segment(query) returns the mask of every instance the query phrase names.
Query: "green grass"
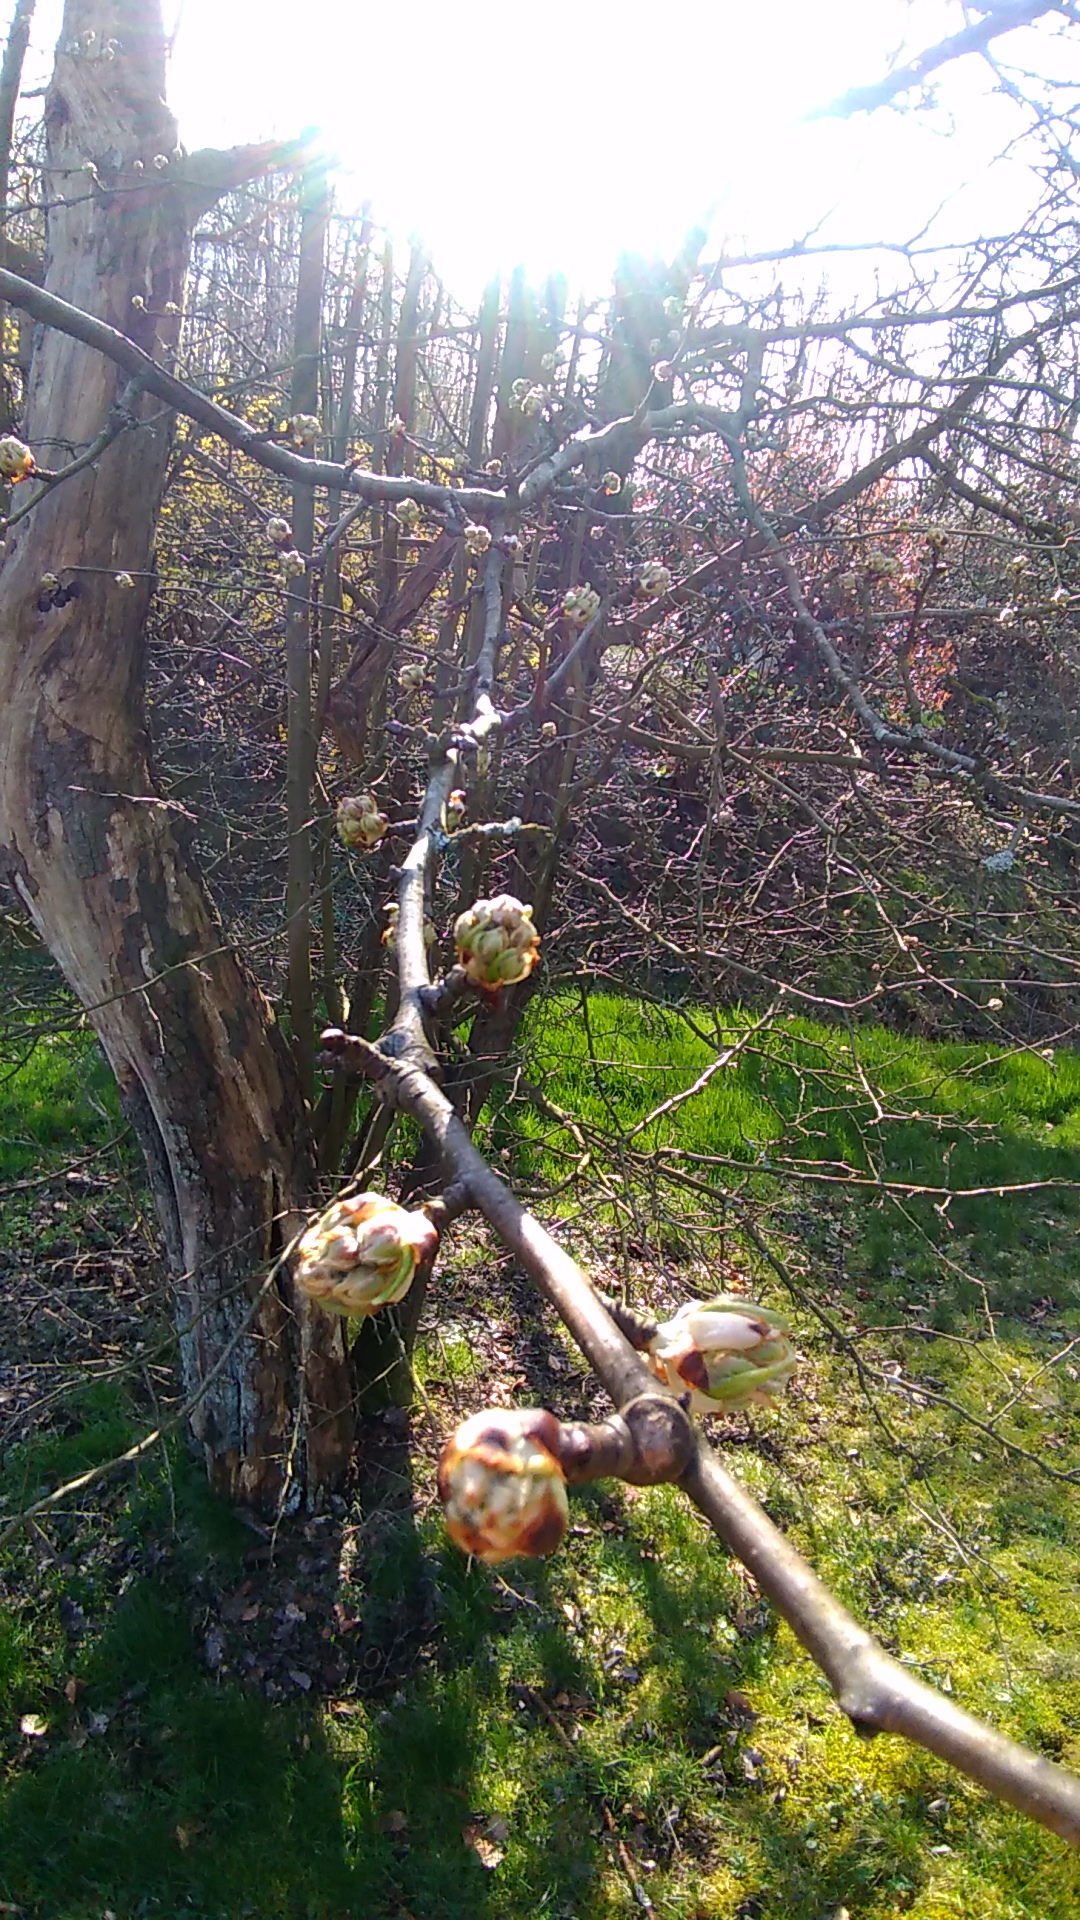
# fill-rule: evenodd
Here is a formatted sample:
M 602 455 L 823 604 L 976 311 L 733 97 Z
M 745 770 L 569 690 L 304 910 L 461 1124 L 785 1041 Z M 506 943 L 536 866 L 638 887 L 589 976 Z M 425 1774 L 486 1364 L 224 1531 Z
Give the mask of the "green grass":
M 425 1920 L 523 1920 L 534 1913 L 602 1920 L 640 1910 L 610 1835 L 613 1826 L 657 1912 L 687 1920 L 755 1914 L 786 1920 L 846 1905 L 856 1920 L 905 1912 L 924 1920 L 1067 1920 L 1080 1894 L 1077 1856 L 1015 1814 L 988 1802 L 936 1761 L 897 1741 L 859 1742 L 831 1703 L 824 1684 L 677 1494 L 590 1490 L 574 1500 L 575 1537 L 549 1565 L 508 1569 L 506 1581 L 452 1553 L 435 1518 L 395 1521 L 362 1574 L 361 1603 L 405 1590 L 421 1567 L 438 1595 L 441 1627 L 429 1655 L 379 1697 L 274 1704 L 206 1674 L 191 1608 L 191 1574 L 236 1579 L 241 1554 L 176 1457 L 180 1510 L 173 1524 L 160 1480 L 148 1479 L 110 1516 L 118 1537 L 167 1547 L 167 1558 L 110 1604 L 110 1573 L 75 1580 L 60 1567 L 26 1623 L 0 1639 L 0 1701 L 7 1779 L 0 1805 L 0 1892 L 29 1915 L 95 1920 L 103 1913 L 213 1916 L 425 1916 Z M 929 1676 L 1052 1752 L 1079 1722 L 1080 1664 L 1061 1649 L 1074 1624 L 1051 1558 L 996 1620 L 1010 1642 L 1011 1681 L 993 1647 L 990 1614 L 976 1592 L 962 1586 L 948 1615 L 931 1613 L 916 1591 L 937 1563 L 907 1516 L 886 1497 L 873 1512 L 874 1558 L 904 1566 L 908 1593 L 891 1599 L 886 1620 Z M 819 1566 L 845 1587 L 856 1577 L 823 1471 L 792 1491 L 786 1474 L 753 1459 L 743 1466 L 755 1490 L 786 1517 L 814 1490 L 813 1548 Z M 56 1603 L 74 1590 L 93 1624 L 77 1645 L 65 1641 Z M 501 1858 L 487 1870 L 463 1837 L 470 1828 L 492 1836 Z M 42 1739 L 18 1740 L 18 1719 L 31 1710 L 48 1723 Z
M 1058 1306 L 1080 1302 L 1080 1263 L 1074 1258 L 1080 1227 L 1080 1195 L 1061 1185 L 1026 1197 L 993 1190 L 1025 1183 L 1080 1181 L 1080 1053 L 1061 1047 L 1051 1054 L 901 1037 L 879 1026 L 848 1032 L 798 1018 L 782 1018 L 689 1101 L 631 1138 L 630 1147 L 649 1167 L 630 1162 L 630 1175 L 655 1194 L 660 1153 L 721 1191 L 727 1186 L 760 1203 L 779 1194 L 784 1209 L 812 1208 L 819 1224 L 843 1194 L 842 1169 L 892 1185 L 991 1189 L 983 1197 L 953 1199 L 944 1217 L 930 1198 L 863 1190 L 849 1219 L 853 1241 L 844 1258 L 847 1281 L 870 1285 L 881 1308 L 922 1303 L 943 1327 L 970 1310 L 1022 1311 L 1049 1293 Z M 694 1084 L 722 1046 L 733 1046 L 754 1022 L 739 1008 L 719 1017 L 714 1045 L 698 1035 L 714 1022 L 693 1009 L 697 1034 L 678 1011 L 595 993 L 589 996 L 587 1027 L 571 999 L 551 999 L 538 1007 L 529 1031 L 529 1072 L 548 1098 L 607 1141 L 591 1141 L 597 1163 L 624 1169 L 626 1137 L 658 1107 Z M 556 1180 L 565 1173 L 571 1142 L 521 1102 L 514 1109 L 514 1128 L 528 1143 L 522 1161 L 525 1172 Z M 584 1204 L 594 1221 L 613 1218 L 590 1191 Z M 981 1284 L 964 1275 L 973 1253 Z M 836 1177 L 815 1184 L 814 1170 Z
M 37 1171 L 54 1159 L 87 1152 L 111 1139 L 121 1128 L 114 1080 L 92 1033 L 86 1028 L 35 1033 L 32 1024 L 21 1022 L 19 1034 L 11 1037 L 0 1060 L 0 1181 L 13 1180 Z
M 295 1526 L 282 1528 L 281 1559 L 310 1590 L 310 1643 L 342 1657 L 346 1673 L 325 1697 L 244 1685 L 240 1628 L 222 1669 L 207 1668 L 205 1634 L 242 1583 L 272 1612 L 276 1570 L 250 1570 L 251 1533 L 210 1496 L 179 1443 L 0 1556 L 0 1898 L 37 1920 L 252 1915 L 258 1920 L 618 1920 L 644 1911 L 636 1883 L 662 1920 L 820 1920 L 845 1906 L 853 1920 L 1071 1920 L 1080 1907 L 1080 1856 L 901 1740 L 859 1741 L 790 1634 L 678 1494 L 607 1486 L 574 1494 L 568 1544 L 548 1563 L 471 1567 L 447 1545 L 431 1490 L 434 1435 L 418 1412 L 410 1465 L 392 1503 L 339 1515 L 324 1572 L 296 1570 L 310 1549 Z M 840 1099 L 852 1077 L 845 1035 L 786 1021 L 772 1038 L 638 1143 L 724 1155 L 786 1258 L 873 1362 L 901 1358 L 921 1392 L 860 1394 L 844 1353 L 797 1303 L 791 1310 L 805 1364 L 779 1412 L 723 1422 L 720 1435 L 741 1478 L 883 1642 L 966 1706 L 1052 1756 L 1080 1768 L 1080 1514 L 1075 1491 L 978 1437 L 934 1392 L 985 1416 L 1023 1388 L 1001 1431 L 1056 1468 L 1080 1471 L 1080 1389 L 1069 1357 L 1046 1367 L 1075 1324 L 1075 1204 L 1066 1193 L 954 1203 L 949 1228 L 928 1208 L 911 1223 L 879 1195 L 791 1194 L 759 1154 L 864 1164 L 872 1104 L 860 1090 L 854 1123 Z M 940 1179 L 944 1145 L 958 1185 L 1075 1175 L 1080 1083 L 1077 1062 L 907 1041 L 867 1029 L 858 1056 L 890 1114 L 870 1136 L 907 1177 Z M 586 1369 L 546 1310 L 528 1318 L 500 1262 L 463 1232 L 450 1244 L 416 1361 L 436 1429 L 502 1392 L 523 1336 L 558 1360 L 550 1401 L 567 1413 L 589 1405 Z M 564 1005 L 538 1013 L 533 1076 L 591 1129 L 625 1132 L 699 1073 L 710 1054 L 675 1015 L 593 998 L 590 1045 Z M 122 1447 L 147 1425 L 147 1409 L 112 1382 L 84 1390 L 56 1426 L 5 1455 L 0 1492 L 6 1510 Z M 691 1249 L 690 1204 L 708 1221 L 714 1202 L 662 1190 L 658 1250 L 635 1257 L 635 1284 L 677 1293 L 701 1262 Z M 619 1217 L 594 1191 L 565 1190 L 549 1211 L 611 1251 Z M 566 1178 L 566 1134 L 531 1117 L 517 1147 L 527 1179 Z M 600 1172 L 624 1166 L 626 1203 L 650 1226 L 655 1185 L 615 1142 Z M 925 1230 L 975 1282 L 965 1283 L 922 1238 Z M 27 1713 L 47 1723 L 40 1739 L 19 1734 Z M 754 1280 L 778 1297 L 776 1276 L 750 1264 Z M 982 1288 L 1001 1314 L 988 1338 Z M 903 1318 L 908 1333 L 864 1332 Z M 728 1254 L 748 1259 L 733 1226 Z M 535 1395 L 511 1374 L 516 1400 Z

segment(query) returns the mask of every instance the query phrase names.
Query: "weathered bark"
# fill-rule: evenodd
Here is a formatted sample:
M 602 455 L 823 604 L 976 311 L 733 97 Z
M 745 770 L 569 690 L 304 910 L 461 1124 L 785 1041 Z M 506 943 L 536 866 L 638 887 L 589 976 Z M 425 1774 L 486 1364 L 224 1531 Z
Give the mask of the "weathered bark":
M 136 401 L 136 420 L 94 464 L 50 492 L 18 527 L 0 581 L 0 703 L 6 738 L 0 769 L 0 862 L 93 1021 L 146 1158 L 176 1288 L 182 1366 L 189 1391 L 203 1380 L 251 1308 L 263 1264 L 288 1235 L 309 1172 L 306 1126 L 294 1067 L 269 1007 L 215 920 L 173 811 L 153 798 L 142 715 L 143 632 L 171 422 L 157 403 Z M 196 200 L 176 173 L 175 125 L 163 101 L 166 50 L 157 0 L 69 0 L 44 118 L 55 203 L 49 214 L 47 287 L 136 337 L 148 351 L 167 357 L 175 343 Z M 269 1507 L 333 1477 L 350 1447 L 349 1387 L 340 1332 L 325 1316 L 309 1314 L 285 1276 L 270 1290 L 192 1419 L 214 1483 L 227 1494 Z M 34 350 L 24 431 L 41 462 L 55 468 L 94 439 L 115 406 L 120 375 L 111 363 L 63 333 L 43 331 Z M 71 49 L 87 29 L 118 42 L 114 59 L 89 59 Z M 117 581 L 118 572 L 135 576 L 134 591 Z

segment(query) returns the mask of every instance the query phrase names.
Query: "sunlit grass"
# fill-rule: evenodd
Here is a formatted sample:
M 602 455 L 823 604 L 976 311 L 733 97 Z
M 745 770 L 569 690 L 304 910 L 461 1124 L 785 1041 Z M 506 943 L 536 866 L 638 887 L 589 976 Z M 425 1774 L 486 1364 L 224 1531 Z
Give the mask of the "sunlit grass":
M 1068 1190 L 1080 1177 L 1080 1055 L 1073 1049 L 1011 1050 L 980 1043 L 935 1043 L 868 1026 L 855 1031 L 784 1017 L 745 1044 L 734 1061 L 678 1108 L 640 1127 L 664 1103 L 693 1086 L 722 1047 L 744 1041 L 755 1016 L 737 1008 L 721 1016 L 714 1039 L 701 1036 L 712 1024 L 700 1009 L 687 1010 L 698 1032 L 679 1011 L 598 993 L 589 996 L 587 1022 L 569 997 L 543 1002 L 529 1023 L 528 1069 L 548 1100 L 608 1140 L 608 1164 L 618 1168 L 626 1145 L 645 1159 L 677 1149 L 689 1169 L 721 1192 L 732 1185 L 755 1198 L 826 1211 L 840 1197 L 845 1168 L 865 1183 L 854 1223 L 855 1241 L 845 1261 L 849 1281 L 868 1280 L 880 1305 L 923 1299 L 946 1325 L 953 1310 L 1019 1311 L 1049 1291 L 1059 1305 L 1080 1300 L 1080 1262 L 1068 1258 L 1080 1234 L 1080 1194 Z M 545 1116 L 519 1101 L 512 1114 L 524 1171 L 557 1181 L 566 1170 L 569 1139 Z M 884 1191 L 888 1185 L 988 1189 L 977 1197 L 956 1197 L 942 1212 L 934 1197 Z M 1028 1182 L 1062 1182 L 1027 1197 L 995 1191 Z M 603 1205 L 585 1185 L 576 1196 L 592 1218 L 603 1217 Z M 973 1263 L 973 1237 L 982 1287 L 962 1277 Z M 663 1168 L 659 1161 L 638 1172 L 653 1179 Z M 815 1183 L 814 1170 L 835 1177 Z M 943 1280 L 942 1255 L 953 1264 Z
M 844 1906 L 853 1920 L 1070 1920 L 1080 1907 L 1080 1856 L 899 1739 L 859 1740 L 789 1632 L 677 1492 L 606 1486 L 573 1495 L 571 1537 L 552 1561 L 485 1570 L 453 1552 L 431 1499 L 431 1457 L 414 1456 L 414 1503 L 358 1519 L 356 1556 L 322 1595 L 332 1645 L 336 1594 L 390 1645 L 418 1583 L 434 1596 L 432 1634 L 380 1690 L 276 1699 L 207 1668 L 203 1642 L 213 1603 L 244 1581 L 252 1535 L 206 1488 L 179 1442 L 144 1462 L 139 1477 L 79 1503 L 0 1557 L 0 1898 L 35 1920 L 152 1916 L 269 1920 L 618 1920 L 651 1909 L 669 1920 L 818 1920 Z M 857 1615 L 931 1683 L 1041 1751 L 1080 1768 L 1080 1519 L 1073 1485 L 1039 1476 L 924 1395 L 861 1396 L 842 1354 L 794 1307 L 803 1366 L 781 1409 L 721 1426 L 735 1470 Z M 869 1194 L 845 1207 L 807 1203 L 821 1230 L 843 1229 L 829 1286 L 843 1325 L 919 1316 L 946 1304 L 962 1335 L 876 1336 L 873 1355 L 900 1354 L 922 1380 L 984 1415 L 1051 1358 L 1062 1338 L 1026 1313 L 1032 1301 L 1053 1293 L 1055 1324 L 1072 1298 L 1076 1218 L 1067 1195 L 967 1202 L 957 1227 L 933 1226 L 1009 1303 L 995 1341 L 971 1331 L 978 1306 L 896 1210 Z M 1080 1081 L 1075 1062 L 908 1041 L 871 1031 L 859 1034 L 859 1059 L 879 1095 L 929 1118 L 886 1122 L 881 1157 L 940 1174 L 943 1129 L 977 1185 L 990 1164 L 1011 1181 L 1074 1168 Z M 754 1169 L 769 1141 L 810 1155 L 805 1070 L 812 1067 L 821 1157 L 854 1157 L 862 1142 L 837 1110 L 847 1037 L 795 1022 L 655 1132 Z M 535 1068 L 549 1097 L 591 1123 L 624 1129 L 699 1074 L 710 1053 L 673 1014 L 592 1001 L 592 1045 L 564 1006 L 540 1017 Z M 106 1382 L 70 1401 L 60 1423 L 0 1461 L 0 1515 L 120 1449 L 146 1427 L 146 1409 Z M 505 1390 L 466 1318 L 433 1300 L 418 1353 L 418 1435 Z M 1080 1388 L 1063 1363 L 1042 1372 L 1007 1416 L 1007 1433 L 1061 1471 L 1080 1469 Z M 76 1072 L 52 1081 L 53 1112 L 73 1115 L 52 1145 L 76 1152 L 95 1111 Z M 507 1325 L 502 1269 L 469 1252 L 470 1307 Z M 563 1362 L 569 1395 L 585 1379 L 547 1312 L 537 1320 Z M 539 1131 L 522 1147 L 527 1177 L 549 1171 Z M 775 1181 L 753 1193 L 791 1231 Z M 589 1188 L 558 1205 L 600 1215 Z M 19 1733 L 28 1713 L 46 1725 L 40 1738 Z

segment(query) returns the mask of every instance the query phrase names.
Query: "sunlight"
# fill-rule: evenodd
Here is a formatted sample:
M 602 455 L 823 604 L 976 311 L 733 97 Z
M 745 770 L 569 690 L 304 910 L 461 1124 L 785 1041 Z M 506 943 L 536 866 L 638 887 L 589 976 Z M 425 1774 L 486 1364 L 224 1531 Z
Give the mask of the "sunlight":
M 493 270 L 523 261 L 533 277 L 558 269 L 586 291 L 601 291 L 621 249 L 672 255 L 695 223 L 710 228 L 712 245 L 778 246 L 826 221 L 831 239 L 907 238 L 950 196 L 968 189 L 986 198 L 985 169 L 1004 137 L 1005 111 L 989 97 L 980 63 L 967 62 L 948 76 L 948 104 L 959 125 L 951 136 L 947 117 L 885 113 L 851 122 L 808 121 L 804 116 L 848 86 L 881 72 L 895 46 L 934 39 L 955 22 L 938 0 L 866 6 L 865 0 L 833 0 L 825 10 L 786 0 L 767 8 L 677 0 L 657 12 L 639 13 L 605 0 L 555 0 L 542 12 L 477 0 L 465 12 L 418 0 L 403 14 L 328 3 L 313 8 L 311 30 L 298 32 L 294 7 L 247 0 L 182 0 L 171 90 L 187 143 L 223 142 L 318 125 L 355 195 L 402 237 L 416 232 L 431 250 L 437 270 L 466 299 Z M 1005 186 L 997 182 L 986 219 L 1000 220 Z
M 371 201 L 375 217 L 403 239 L 417 234 L 454 292 L 467 301 L 490 275 L 522 261 L 534 279 L 557 270 L 590 294 L 603 291 L 620 250 L 673 255 L 693 225 L 709 229 L 710 249 L 781 246 L 816 230 L 823 241 L 906 240 L 948 202 L 939 237 L 993 229 L 1021 218 L 1032 188 L 1025 168 L 990 164 L 1016 126 L 1006 105 L 989 94 L 985 67 L 971 59 L 949 70 L 934 113 L 885 112 L 844 122 L 806 117 L 846 88 L 880 75 L 898 49 L 926 45 L 956 27 L 955 13 L 938 0 L 834 0 L 818 9 L 790 0 L 752 9 L 721 0 L 675 0 L 654 14 L 636 13 L 609 0 L 553 0 L 543 13 L 477 0 L 463 13 L 423 0 L 401 10 L 363 10 L 330 0 L 300 12 L 278 0 L 165 0 L 175 33 L 169 93 L 189 148 L 317 129 L 341 169 L 341 205 Z M 61 0 L 42 0 L 28 84 L 45 81 L 62 10 Z

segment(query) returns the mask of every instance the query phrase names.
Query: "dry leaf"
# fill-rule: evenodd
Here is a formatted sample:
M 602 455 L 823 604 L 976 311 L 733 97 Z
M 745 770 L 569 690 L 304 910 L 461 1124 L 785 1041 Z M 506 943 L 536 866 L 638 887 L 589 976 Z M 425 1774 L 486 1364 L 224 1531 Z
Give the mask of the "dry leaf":
M 497 1847 L 484 1828 L 474 1823 L 461 1827 L 461 1837 L 467 1846 L 472 1848 L 481 1866 L 486 1866 L 489 1872 L 498 1865 L 503 1858 L 503 1848 Z M 489 1822 L 502 1826 L 506 1822 Z
M 76 1678 L 70 1677 L 65 1684 L 64 1691 L 65 1696 L 69 1704 L 73 1706 L 75 1705 L 80 1683 Z

